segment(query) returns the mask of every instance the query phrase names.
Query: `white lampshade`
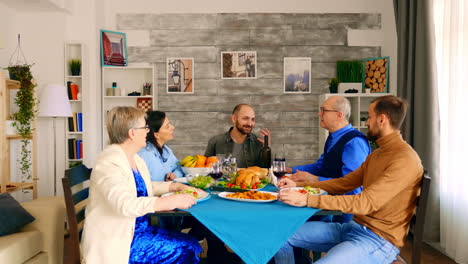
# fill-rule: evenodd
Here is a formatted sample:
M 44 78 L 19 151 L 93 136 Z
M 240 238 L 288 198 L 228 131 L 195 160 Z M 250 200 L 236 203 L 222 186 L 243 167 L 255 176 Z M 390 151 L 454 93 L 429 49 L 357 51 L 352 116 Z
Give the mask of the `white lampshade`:
M 47 117 L 68 117 L 72 116 L 71 107 L 67 94 L 65 86 L 56 84 L 50 84 L 43 90 L 40 99 L 39 103 L 38 116 Z

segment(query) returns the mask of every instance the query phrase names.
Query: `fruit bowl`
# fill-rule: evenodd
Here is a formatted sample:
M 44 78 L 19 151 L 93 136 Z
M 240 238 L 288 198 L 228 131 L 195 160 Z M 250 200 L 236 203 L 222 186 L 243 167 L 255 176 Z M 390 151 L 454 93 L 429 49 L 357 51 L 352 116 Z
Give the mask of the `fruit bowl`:
M 182 167 L 183 172 L 187 175 L 189 174 L 194 176 L 199 175 L 208 175 L 210 172 L 212 168 L 213 167 Z

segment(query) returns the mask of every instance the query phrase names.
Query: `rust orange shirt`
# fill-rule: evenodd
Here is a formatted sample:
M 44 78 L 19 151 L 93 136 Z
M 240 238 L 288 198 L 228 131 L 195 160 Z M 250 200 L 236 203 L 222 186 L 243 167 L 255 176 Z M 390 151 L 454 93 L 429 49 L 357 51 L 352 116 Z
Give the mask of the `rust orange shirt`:
M 357 169 L 344 177 L 316 183 L 304 182 L 297 183 L 298 186 L 310 186 L 322 188 L 332 195 L 309 195 L 307 200 L 308 206 L 322 209 L 337 210 L 347 213 L 354 214 L 354 221 L 369 228 L 375 233 L 398 247 L 403 247 L 409 224 L 416 207 L 415 200 L 419 193 L 419 188 L 423 173 L 423 167 L 420 159 L 416 152 L 404 141 L 399 133 L 395 132 L 377 140 L 379 147 L 367 157 L 366 161 Z M 363 189 L 362 193 L 355 195 L 341 195 L 362 185 Z

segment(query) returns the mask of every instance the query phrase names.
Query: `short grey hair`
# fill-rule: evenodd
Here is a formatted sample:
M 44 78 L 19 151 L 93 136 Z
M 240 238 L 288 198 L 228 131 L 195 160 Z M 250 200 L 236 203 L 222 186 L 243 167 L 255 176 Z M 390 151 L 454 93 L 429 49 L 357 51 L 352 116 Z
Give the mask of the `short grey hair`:
M 125 142 L 128 138 L 128 131 L 138 125 L 138 120 L 146 117 L 146 113 L 142 110 L 134 107 L 122 106 L 118 106 L 120 107 L 115 107 L 110 110 L 107 116 L 107 130 L 109 138 L 109 144 L 121 144 Z
M 345 120 L 349 121 L 350 116 L 351 112 L 351 106 L 350 102 L 347 98 L 340 96 L 338 96 L 335 101 L 334 104 L 333 108 L 338 111 L 342 113 L 343 113 Z

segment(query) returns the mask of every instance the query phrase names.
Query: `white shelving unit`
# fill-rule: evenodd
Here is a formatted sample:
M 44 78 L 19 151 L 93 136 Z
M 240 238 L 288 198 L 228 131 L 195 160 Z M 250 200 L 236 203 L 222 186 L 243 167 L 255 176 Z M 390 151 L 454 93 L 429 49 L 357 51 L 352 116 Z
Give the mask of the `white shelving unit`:
M 71 99 L 70 101 L 72 113 L 82 113 L 82 120 L 81 125 L 86 116 L 86 112 L 83 106 L 83 98 L 85 98 L 84 91 L 86 90 L 84 86 L 87 84 L 86 80 L 87 76 L 85 74 L 84 67 L 86 64 L 84 49 L 84 44 L 77 42 L 69 42 L 65 44 L 64 61 L 65 77 L 64 75 L 65 85 L 68 91 L 68 82 L 71 82 L 77 85 L 79 93 L 77 99 Z M 67 118 L 65 126 L 65 147 L 66 169 L 77 165 L 83 162 L 83 157 L 85 153 L 85 144 L 84 137 L 85 129 L 82 125 L 81 131 L 70 130 L 69 123 L 70 122 Z M 81 140 L 83 148 L 81 151 L 83 155 L 78 158 L 70 153 L 71 151 L 69 142 L 72 140 Z M 77 59 L 81 60 L 81 70 L 80 75 L 72 75 L 69 64 L 72 59 Z
M 102 67 L 102 85 L 101 83 L 102 96 L 102 149 L 108 144 L 108 138 L 106 124 L 107 114 L 113 107 L 120 106 L 129 106 L 138 107 L 137 104 L 139 98 L 151 99 L 151 109 L 155 109 L 157 94 L 157 89 L 155 83 L 155 75 L 153 66 L 129 66 L 125 67 Z M 108 88 L 112 89 L 112 84 L 116 82 L 119 93 L 114 95 L 108 95 L 107 92 Z M 150 95 L 144 95 L 143 88 L 145 83 L 151 83 Z M 138 96 L 128 96 L 128 93 L 137 92 L 141 94 Z
M 351 105 L 351 115 L 349 120 L 353 127 L 365 134 L 367 133 L 367 126 L 361 125 L 360 121 L 361 117 L 367 117 L 368 113 L 368 107 L 375 98 L 386 95 L 390 95 L 392 93 L 327 93 L 319 96 L 319 108 L 324 101 L 333 96 L 341 96 L 345 97 L 350 101 Z M 318 153 L 322 153 L 326 139 L 330 133 L 319 126 L 319 136 Z M 318 121 L 320 125 L 320 120 L 318 120 Z

